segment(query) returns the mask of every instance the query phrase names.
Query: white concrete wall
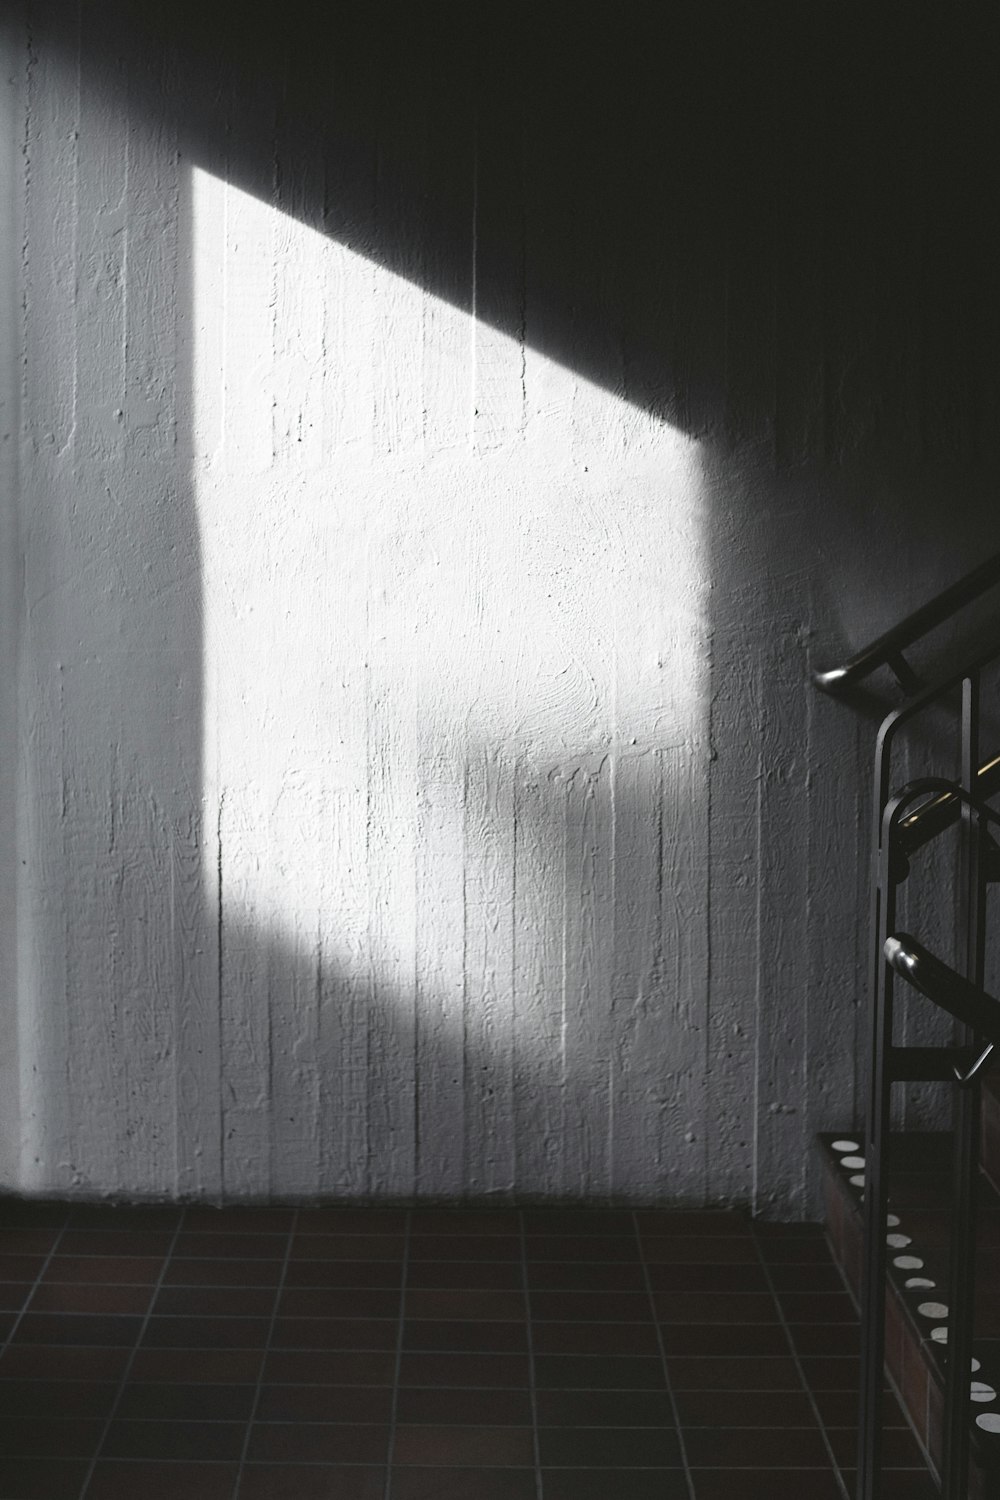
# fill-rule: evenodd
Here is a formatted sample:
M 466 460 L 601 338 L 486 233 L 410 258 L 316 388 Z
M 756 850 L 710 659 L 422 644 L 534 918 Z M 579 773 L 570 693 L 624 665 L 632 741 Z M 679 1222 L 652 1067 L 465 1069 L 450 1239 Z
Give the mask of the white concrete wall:
M 856 1120 L 855 1014 L 865 964 L 864 805 L 871 726 L 808 690 L 809 643 L 856 644 L 974 560 L 975 530 L 953 555 L 910 541 L 910 570 L 883 586 L 901 521 L 938 514 L 960 481 L 972 510 L 989 477 L 979 454 L 919 468 L 911 436 L 886 450 L 865 413 L 892 407 L 893 376 L 830 337 L 855 319 L 797 244 L 728 231 L 729 203 L 671 135 L 632 143 L 653 170 L 672 141 L 692 210 L 676 224 L 649 217 L 658 187 L 607 211 L 639 218 L 633 237 L 611 234 L 575 188 L 621 175 L 588 155 L 544 89 L 508 141 L 506 94 L 473 96 L 443 67 L 414 123 L 393 87 L 370 90 L 346 64 L 331 95 L 339 152 L 295 94 L 299 57 L 252 72 L 151 36 L 112 4 L 76 16 L 39 2 L 15 44 L 21 259 L 21 370 L 18 1041 L 20 1154 L 3 1176 L 17 1190 L 162 1196 L 571 1197 L 752 1202 L 762 1213 L 801 1214 L 811 1205 L 810 1132 Z M 359 53 L 387 45 L 358 10 Z
M 19 157 L 24 118 L 21 91 L 23 54 L 23 18 L 14 4 L 0 18 L 0 656 L 5 664 L 0 673 L 0 1182 L 17 1181 L 19 1170 L 19 1102 L 17 1004 L 17 695 L 17 663 L 21 577 L 18 526 L 18 463 L 20 428 L 20 285 L 22 226 Z

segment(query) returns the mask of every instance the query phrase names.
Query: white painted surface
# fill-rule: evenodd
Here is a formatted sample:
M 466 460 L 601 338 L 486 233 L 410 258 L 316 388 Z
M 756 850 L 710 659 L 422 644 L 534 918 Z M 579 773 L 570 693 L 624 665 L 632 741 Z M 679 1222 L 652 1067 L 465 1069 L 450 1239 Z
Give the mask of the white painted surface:
M 627 138 L 646 175 L 633 203 L 605 162 L 586 71 L 580 117 L 535 76 L 514 125 L 510 95 L 471 90 L 431 37 L 422 103 L 366 75 L 425 79 L 359 9 L 329 101 L 338 151 L 294 92 L 305 57 L 278 54 L 247 74 L 182 31 L 166 46 L 112 2 L 78 20 L 56 4 L 34 3 L 20 53 L 21 353 L 18 1044 L 21 1160 L 4 1177 L 19 1190 L 205 1196 L 585 1196 L 687 1202 L 749 1201 L 771 1216 L 813 1207 L 809 1141 L 815 1127 L 857 1130 L 855 1003 L 867 968 L 864 820 L 871 727 L 807 688 L 811 643 L 858 644 L 961 571 L 961 560 L 914 540 L 890 591 L 882 583 L 902 526 L 988 492 L 988 473 L 956 450 L 937 471 L 918 458 L 959 430 L 877 358 L 934 298 L 909 263 L 889 282 L 813 244 L 808 219 L 793 217 L 779 244 L 740 220 L 742 180 L 720 197 L 711 131 Z M 677 210 L 652 212 L 676 157 Z M 713 76 L 710 56 L 684 83 L 700 101 Z M 586 197 L 592 175 L 615 186 L 606 204 Z M 601 217 L 638 221 L 631 240 Z M 906 426 L 920 397 L 921 440 Z

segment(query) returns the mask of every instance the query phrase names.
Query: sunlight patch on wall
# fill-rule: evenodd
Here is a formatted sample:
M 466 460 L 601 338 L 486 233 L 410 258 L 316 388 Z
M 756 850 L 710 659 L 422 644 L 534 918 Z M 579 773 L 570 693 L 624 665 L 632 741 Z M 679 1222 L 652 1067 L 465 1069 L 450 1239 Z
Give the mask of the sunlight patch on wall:
M 356 873 L 378 824 L 404 852 L 418 839 L 421 797 L 457 776 L 476 751 L 551 770 L 687 745 L 698 756 L 704 742 L 705 644 L 698 447 L 674 429 L 545 357 L 223 181 L 198 169 L 194 182 L 194 449 L 204 568 L 206 794 L 228 831 L 226 889 L 255 918 L 295 926 L 307 905 L 329 899 L 331 878 L 347 902 L 376 900 L 328 869 L 330 818 L 341 830 L 333 856 Z M 453 858 L 465 858 L 458 829 Z

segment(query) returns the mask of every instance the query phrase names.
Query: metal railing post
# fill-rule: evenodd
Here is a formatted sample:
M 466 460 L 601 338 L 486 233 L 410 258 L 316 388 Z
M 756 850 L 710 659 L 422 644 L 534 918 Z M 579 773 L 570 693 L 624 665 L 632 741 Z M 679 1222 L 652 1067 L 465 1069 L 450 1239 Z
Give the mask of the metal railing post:
M 955 1096 L 953 1155 L 954 1205 L 951 1228 L 949 1310 L 941 1480 L 943 1500 L 966 1500 L 969 1462 L 969 1405 L 975 1289 L 979 1098 L 978 1077 L 958 1089 Z M 984 981 L 984 882 L 982 878 L 982 821 L 970 800 L 963 801 L 962 896 L 962 922 L 965 940 L 965 975 L 980 989 Z M 980 676 L 977 671 L 963 679 L 961 723 L 961 782 L 966 791 L 975 793 L 979 758 Z M 971 1046 L 976 1039 L 970 1026 L 960 1027 L 959 1045 Z

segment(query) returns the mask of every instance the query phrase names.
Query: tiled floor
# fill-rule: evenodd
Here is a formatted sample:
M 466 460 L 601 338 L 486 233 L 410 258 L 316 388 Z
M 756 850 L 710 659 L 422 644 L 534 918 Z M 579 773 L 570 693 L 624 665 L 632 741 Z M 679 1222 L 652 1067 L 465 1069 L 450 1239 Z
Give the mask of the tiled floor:
M 753 1226 L 738 1214 L 655 1211 L 239 1210 L 80 1207 L 0 1202 L 0 1500 L 492 1500 L 843 1500 L 852 1493 L 857 1333 L 853 1311 L 818 1226 Z M 887 1500 L 933 1500 L 936 1491 L 889 1396 Z

